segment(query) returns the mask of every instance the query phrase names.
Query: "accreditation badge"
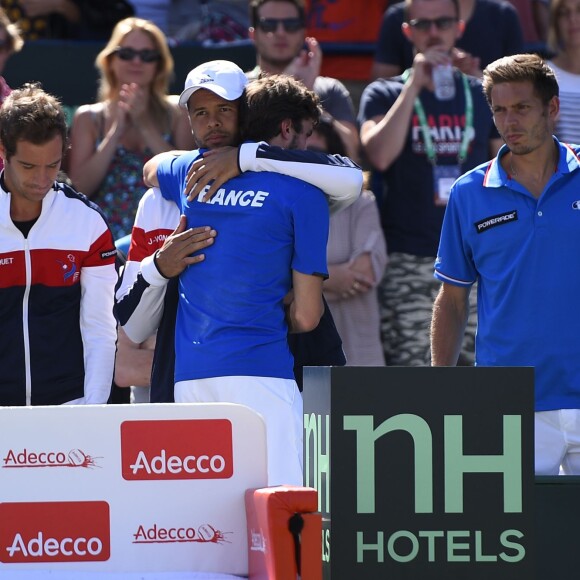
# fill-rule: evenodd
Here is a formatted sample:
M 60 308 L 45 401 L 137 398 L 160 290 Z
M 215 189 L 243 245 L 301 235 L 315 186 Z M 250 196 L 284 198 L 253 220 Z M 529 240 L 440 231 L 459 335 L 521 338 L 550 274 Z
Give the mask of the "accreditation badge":
M 434 201 L 436 206 L 446 206 L 448 202 L 451 188 L 453 184 L 461 174 L 460 165 L 433 165 L 433 171 L 435 191 Z

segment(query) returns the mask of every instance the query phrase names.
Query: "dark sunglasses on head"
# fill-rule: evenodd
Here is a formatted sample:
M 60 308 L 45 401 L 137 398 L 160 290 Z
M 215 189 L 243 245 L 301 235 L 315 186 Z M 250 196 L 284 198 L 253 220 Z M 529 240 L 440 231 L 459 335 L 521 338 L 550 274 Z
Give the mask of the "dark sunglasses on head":
M 303 20 L 299 18 L 287 18 L 283 19 L 265 18 L 260 18 L 257 25 L 259 29 L 266 33 L 271 32 L 275 32 L 277 29 L 279 24 L 281 24 L 286 32 L 296 32 L 304 28 Z
M 124 61 L 131 61 L 137 56 L 142 62 L 147 63 L 151 63 L 156 61 L 160 59 L 160 55 L 159 51 L 152 49 L 146 49 L 138 50 L 128 47 L 117 47 L 113 53 L 114 54 Z
M 457 22 L 457 18 L 449 17 L 442 17 L 434 19 L 414 19 L 409 21 L 409 25 L 413 28 L 422 31 L 429 31 L 432 25 L 434 24 L 438 30 L 448 30 Z

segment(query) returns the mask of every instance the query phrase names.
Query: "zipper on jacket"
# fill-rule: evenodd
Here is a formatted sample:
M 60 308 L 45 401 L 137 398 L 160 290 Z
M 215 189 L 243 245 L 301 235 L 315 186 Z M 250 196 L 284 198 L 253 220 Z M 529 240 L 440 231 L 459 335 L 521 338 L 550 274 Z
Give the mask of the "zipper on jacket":
M 24 240 L 25 266 L 25 270 L 26 274 L 25 278 L 26 284 L 23 299 L 23 333 L 24 345 L 25 367 L 26 406 L 31 406 L 31 367 L 30 342 L 28 318 L 29 310 L 29 297 L 31 288 L 32 278 L 31 257 L 28 239 L 26 237 Z

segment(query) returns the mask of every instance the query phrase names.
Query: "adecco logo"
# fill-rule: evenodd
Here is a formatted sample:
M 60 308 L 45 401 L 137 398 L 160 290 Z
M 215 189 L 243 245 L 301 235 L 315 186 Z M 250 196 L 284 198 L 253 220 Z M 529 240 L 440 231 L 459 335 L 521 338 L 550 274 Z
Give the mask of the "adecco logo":
M 108 503 L 99 501 L 93 502 L 47 502 L 25 503 L 0 503 L 0 563 L 72 562 L 105 561 L 110 558 L 110 523 Z
M 16 451 L 9 449 L 2 461 L 2 468 L 35 468 L 58 467 L 78 467 L 89 468 L 98 467 L 96 458 L 89 455 L 78 449 L 73 449 L 68 452 L 60 451 L 33 451 L 25 448 L 21 451 Z
M 180 543 L 187 542 L 210 543 L 223 543 L 228 542 L 225 537 L 225 533 L 221 531 L 209 524 L 204 524 L 196 528 L 192 526 L 170 527 L 166 527 L 158 526 L 156 523 L 149 527 L 143 525 L 139 525 L 137 530 L 133 536 L 133 543 L 138 544 L 165 543 Z
M 205 419 L 203 420 L 176 420 L 128 421 L 121 423 L 122 477 L 127 480 L 170 480 L 193 479 L 227 479 L 233 475 L 232 426 L 230 421 L 225 419 Z

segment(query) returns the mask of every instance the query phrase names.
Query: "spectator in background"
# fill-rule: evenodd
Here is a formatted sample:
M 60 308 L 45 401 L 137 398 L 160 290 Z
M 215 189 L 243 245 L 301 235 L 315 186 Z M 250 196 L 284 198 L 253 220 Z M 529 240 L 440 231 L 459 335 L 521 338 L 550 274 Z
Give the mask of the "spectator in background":
M 435 65 L 449 62 L 449 54 L 461 32 L 462 25 L 458 20 L 457 3 L 453 0 L 411 0 L 403 30 L 415 49 L 414 65 L 407 74 L 389 80 L 380 79 L 370 84 L 363 93 L 360 106 L 361 140 L 370 161 L 375 169 L 382 172 L 387 194 L 381 205 L 381 216 L 389 253 L 389 264 L 379 290 L 384 351 L 387 365 L 417 366 L 430 365 L 429 330 L 433 301 L 439 286 L 432 276 L 433 262 L 436 256 L 442 222 L 450 188 L 454 180 L 464 172 L 484 162 L 499 149 L 501 143 L 484 97 L 480 80 L 463 74 L 455 69 L 453 75 L 454 98 L 440 101 L 435 95 L 432 72 Z M 473 361 L 473 344 L 467 344 L 465 351 L 467 363 Z M 475 328 L 471 326 L 469 334 L 472 341 Z M 417 24 L 425 21 L 431 24 L 427 27 Z M 434 22 L 448 24 L 435 27 Z
M 248 0 L 132 0 L 136 16 L 153 22 L 164 32 L 171 42 L 181 43 L 189 41 L 200 42 L 208 45 L 233 42 L 248 39 L 249 18 L 248 11 Z
M 560 109 L 556 122 L 555 132 L 559 140 L 568 143 L 580 144 L 580 0 L 552 0 L 550 14 L 549 44 L 555 55 L 548 63 L 555 73 L 559 84 Z
M 326 52 L 322 66 L 322 74 L 352 81 L 358 81 L 365 84 L 369 81 L 374 48 L 379 32 L 382 17 L 389 4 L 389 0 L 367 0 L 358 2 L 350 0 L 306 0 L 307 12 L 307 35 L 315 37 L 321 43 L 340 43 L 339 50 Z
M 43 38 L 76 38 L 81 15 L 80 10 L 75 0 L 1 0 L 0 4 L 5 10 L 12 21 L 18 24 L 26 40 L 35 40 Z
M 207 46 L 217 44 L 237 42 L 249 42 L 249 25 L 248 0 L 173 0 L 169 16 L 169 34 L 177 43 L 191 41 L 200 42 Z
M 352 206 L 330 215 L 330 227 L 327 248 L 327 257 L 329 277 L 323 284 L 323 290 L 342 340 L 348 366 L 383 366 L 385 362 L 380 335 L 380 314 L 376 288 L 383 276 L 387 260 L 386 245 L 374 196 L 368 189 L 364 189 L 361 195 Z M 328 115 L 323 115 L 308 141 L 308 149 L 345 156 L 345 151 L 333 121 Z
M 349 92 L 341 82 L 334 78 L 320 76 L 322 52 L 316 39 L 305 36 L 306 21 L 304 0 L 250 0 L 250 37 L 254 42 L 257 54 L 257 67 L 248 73 L 248 78 L 253 79 L 257 78 L 262 74 L 288 74 L 303 82 L 307 88 L 314 91 L 319 96 L 322 106 L 334 119 L 349 156 L 356 160 L 359 156 L 359 142 L 355 111 Z
M 493 61 L 503 56 L 521 52 L 523 48 L 523 37 L 518 15 L 514 7 L 506 0 L 458 0 L 458 19 L 465 23 L 465 29 L 457 40 L 452 52 L 454 66 L 466 74 L 481 77 L 483 68 Z M 410 0 L 405 0 L 390 7 L 385 13 L 381 27 L 372 72 L 372 79 L 394 77 L 413 65 L 413 47 L 402 31 L 403 22 L 409 20 L 408 15 Z M 440 26 L 433 21 L 428 26 Z
M 109 41 L 97 57 L 96 63 L 100 73 L 99 102 L 79 107 L 74 116 L 71 129 L 71 148 L 68 172 L 75 187 L 97 202 L 108 216 L 115 240 L 130 233 L 139 201 L 145 188 L 142 177 L 142 165 L 155 154 L 172 149 L 187 149 L 193 147 L 193 140 L 185 112 L 167 92 L 173 68 L 173 59 L 162 31 L 151 22 L 137 18 L 127 18 L 117 24 Z
M 0 0 L 0 5 L 5 9 L 10 20 L 18 24 L 26 40 L 51 39 L 64 39 L 105 40 L 109 35 L 114 25 L 123 18 L 130 16 L 134 13 L 132 6 L 127 0 L 100 0 L 96 2 L 92 0 Z
M 24 43 L 17 25 L 11 22 L 4 11 L 0 8 L 0 106 L 11 92 L 11 88 L 1 74 L 10 56 L 16 52 L 20 51 Z M 3 167 L 3 161 L 0 157 L 0 171 Z
M 509 0 L 512 5 L 516 8 L 519 17 L 523 35 L 524 47 L 525 52 L 537 52 L 545 55 L 547 47 L 547 38 L 549 23 L 550 0 Z
M 135 11 L 135 16 L 144 20 L 148 20 L 156 25 L 164 34 L 168 35 L 169 25 L 169 16 L 174 0 L 131 0 L 131 3 Z

